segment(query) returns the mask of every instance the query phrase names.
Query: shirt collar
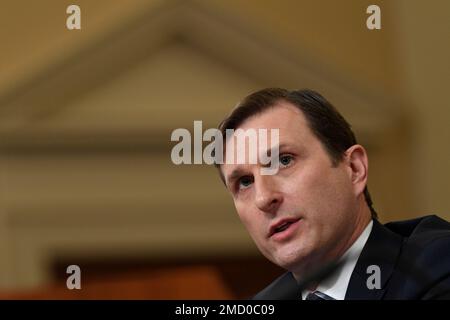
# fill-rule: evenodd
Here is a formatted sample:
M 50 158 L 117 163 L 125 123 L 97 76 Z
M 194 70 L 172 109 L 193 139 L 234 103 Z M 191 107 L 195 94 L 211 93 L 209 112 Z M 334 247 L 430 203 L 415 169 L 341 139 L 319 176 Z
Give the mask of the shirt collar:
M 337 300 L 344 300 L 349 282 L 352 274 L 362 250 L 368 239 L 373 226 L 373 221 L 371 220 L 364 230 L 348 250 L 344 253 L 340 259 L 345 259 L 343 264 L 328 277 L 318 285 L 315 291 L 319 291 Z M 301 294 L 303 299 L 312 291 L 307 290 L 303 290 Z

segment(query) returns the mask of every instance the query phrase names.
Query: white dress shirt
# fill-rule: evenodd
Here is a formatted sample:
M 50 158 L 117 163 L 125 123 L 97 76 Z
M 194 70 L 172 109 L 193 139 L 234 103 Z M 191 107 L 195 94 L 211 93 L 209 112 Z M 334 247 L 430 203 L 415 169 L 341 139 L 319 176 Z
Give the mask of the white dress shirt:
M 373 221 L 371 220 L 359 237 L 339 260 L 346 259 L 344 263 L 328 277 L 320 283 L 314 291 L 319 291 L 337 300 L 344 300 L 349 282 L 352 274 L 362 250 L 368 239 L 372 229 Z M 302 299 L 305 300 L 306 296 L 312 291 L 306 290 L 302 290 Z

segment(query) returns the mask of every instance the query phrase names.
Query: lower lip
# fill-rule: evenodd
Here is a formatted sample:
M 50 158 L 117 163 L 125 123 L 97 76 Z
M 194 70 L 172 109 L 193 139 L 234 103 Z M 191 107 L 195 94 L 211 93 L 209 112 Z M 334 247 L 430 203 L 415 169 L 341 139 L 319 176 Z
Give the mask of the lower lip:
M 287 240 L 292 237 L 295 233 L 300 223 L 300 220 L 297 220 L 289 225 L 288 228 L 280 232 L 275 233 L 270 237 L 275 241 L 283 241 Z

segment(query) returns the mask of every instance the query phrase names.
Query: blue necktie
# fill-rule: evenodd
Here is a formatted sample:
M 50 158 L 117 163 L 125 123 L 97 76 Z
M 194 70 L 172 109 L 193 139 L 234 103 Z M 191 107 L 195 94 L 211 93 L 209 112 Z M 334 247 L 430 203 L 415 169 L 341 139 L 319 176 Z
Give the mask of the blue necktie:
M 335 300 L 335 299 L 319 291 L 315 291 L 310 293 L 309 293 L 305 299 L 306 300 Z

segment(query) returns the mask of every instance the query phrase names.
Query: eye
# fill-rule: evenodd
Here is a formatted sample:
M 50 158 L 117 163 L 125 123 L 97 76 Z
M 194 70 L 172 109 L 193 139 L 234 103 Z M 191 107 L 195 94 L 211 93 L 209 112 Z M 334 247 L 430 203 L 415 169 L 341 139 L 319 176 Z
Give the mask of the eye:
M 279 160 L 280 166 L 285 167 L 289 166 L 290 165 L 292 160 L 293 160 L 293 156 L 289 155 L 280 155 Z
M 253 178 L 250 176 L 244 176 L 238 179 L 238 190 L 248 188 L 253 181 Z

